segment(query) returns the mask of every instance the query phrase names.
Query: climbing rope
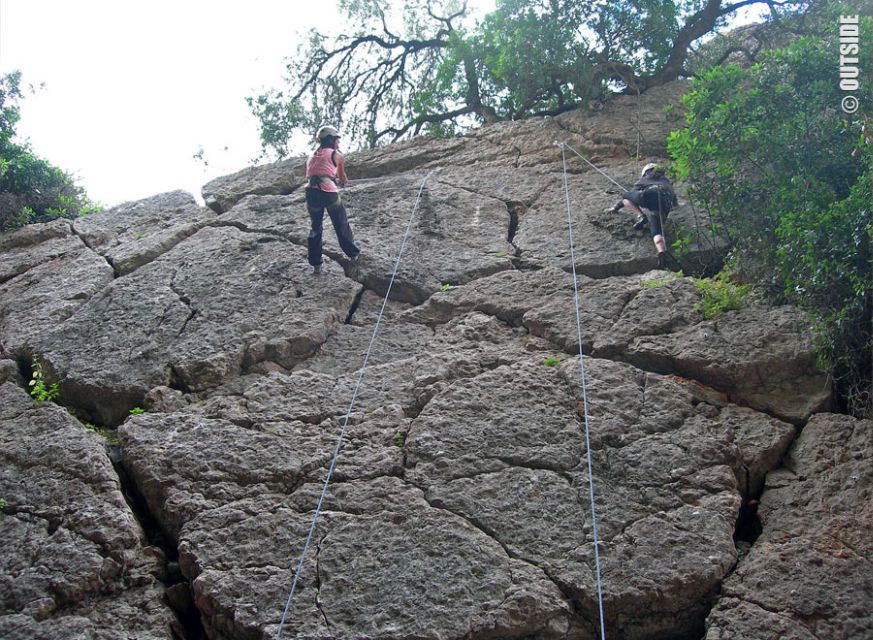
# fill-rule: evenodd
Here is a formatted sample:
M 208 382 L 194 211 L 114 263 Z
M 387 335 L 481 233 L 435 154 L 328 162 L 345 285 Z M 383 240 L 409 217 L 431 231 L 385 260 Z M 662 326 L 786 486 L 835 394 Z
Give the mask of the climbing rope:
M 605 640 L 605 630 L 601 570 L 599 552 L 599 541 L 596 517 L 592 456 L 590 443 L 588 405 L 586 377 L 584 364 L 578 281 L 575 263 L 575 252 L 573 236 L 573 226 L 568 183 L 565 147 L 570 148 L 564 143 L 555 142 L 561 149 L 563 172 L 563 184 L 566 202 L 568 221 L 570 256 L 573 278 L 577 336 L 579 348 L 580 381 L 584 418 L 584 431 L 587 456 L 588 479 L 594 550 L 596 580 L 601 640 Z
M 587 158 L 564 142 L 555 141 L 553 144 L 562 149 L 562 158 L 564 157 L 563 148 L 569 149 L 571 151 L 595 170 L 606 178 L 624 192 L 630 191 L 595 165 Z M 652 213 L 657 216 L 660 223 L 661 232 L 666 244 L 666 227 L 665 229 L 666 216 L 662 214 L 661 192 L 658 189 L 658 211 Z M 667 247 L 666 253 L 676 264 L 680 263 Z M 566 163 L 564 168 L 566 180 Z
M 563 149 L 565 148 L 571 151 L 595 170 L 606 178 L 624 192 L 630 191 L 628 189 L 619 183 L 610 176 L 595 165 L 592 162 L 569 145 L 564 142 L 555 141 L 553 144 L 561 148 L 563 158 Z M 566 173 L 566 163 L 564 169 Z
M 286 603 L 275 638 L 280 640 L 287 616 L 292 606 L 295 592 L 302 569 L 316 526 L 338 458 L 343 445 L 350 416 L 354 407 L 364 374 L 379 328 L 399 266 L 415 214 L 419 205 L 424 187 L 431 175 L 440 169 L 435 169 L 426 175 L 420 186 L 397 256 L 392 274 L 374 328 L 357 380 L 347 412 L 345 416 L 336 446 L 313 517 L 297 566 Z

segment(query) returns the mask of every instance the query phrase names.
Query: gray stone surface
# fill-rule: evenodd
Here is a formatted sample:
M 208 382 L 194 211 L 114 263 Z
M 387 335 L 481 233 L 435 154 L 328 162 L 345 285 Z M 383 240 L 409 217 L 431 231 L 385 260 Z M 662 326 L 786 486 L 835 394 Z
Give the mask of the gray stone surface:
M 614 100 L 598 110 L 491 125 L 451 140 L 420 139 L 347 156 L 351 184 L 342 193 L 363 256 L 353 264 L 340 251 L 329 222 L 325 230 L 326 270 L 316 277 L 306 262 L 307 218 L 301 158 L 242 171 L 204 186 L 208 210 L 178 191 L 122 206 L 96 217 L 39 225 L 0 237 L 0 349 L 5 379 L 22 384 L 17 367 L 35 354 L 62 390 L 61 401 L 84 418 L 116 426 L 120 445 L 108 449 L 160 531 L 164 551 L 150 549 L 124 500 L 101 440 L 56 406 L 36 405 L 12 382 L 0 388 L 3 524 L 3 597 L 12 603 L 0 621 L 0 636 L 16 638 L 162 638 L 183 633 L 164 602 L 199 619 L 209 639 L 274 638 L 328 469 L 334 470 L 283 637 L 478 640 L 501 638 L 592 638 L 598 635 L 593 525 L 589 507 L 588 424 L 608 638 L 640 640 L 754 635 L 754 623 L 785 637 L 866 637 L 870 546 L 860 532 L 869 526 L 869 427 L 848 427 L 839 417 L 808 417 L 829 401 L 825 377 L 815 370 L 808 323 L 798 311 L 759 304 L 706 321 L 696 309 L 700 295 L 691 280 L 655 270 L 651 238 L 630 228 L 630 216 L 604 213 L 618 195 L 612 185 L 571 153 L 567 156 L 585 358 L 579 359 L 559 141 L 565 141 L 623 183 L 632 184 L 647 158 L 664 158 L 664 133 L 680 124 L 676 86 Z M 436 169 L 423 188 L 395 283 L 373 337 L 407 221 L 425 176 Z M 765 532 L 747 555 L 747 541 L 735 539 L 765 486 L 760 512 Z M 685 204 L 671 214 L 670 238 L 705 223 Z M 776 472 L 799 429 L 805 430 L 785 469 Z M 583 364 L 587 404 L 579 397 Z M 841 582 L 861 585 L 860 598 Z M 345 441 L 332 468 L 340 433 Z
M 818 414 L 811 419 L 789 452 L 784 467 L 768 474 L 759 510 L 763 531 L 744 561 L 724 584 L 722 595 L 707 621 L 706 640 L 728 640 L 738 638 L 753 640 L 807 640 L 827 638 L 863 639 L 873 637 L 873 545 L 870 534 L 873 523 L 873 423 L 835 414 Z
M 118 477 L 106 455 L 104 438 L 87 429 L 60 408 L 50 403 L 35 404 L 23 390 L 9 382 L 0 387 L 0 495 L 7 503 L 0 518 L 0 604 L 5 612 L 0 618 L 0 635 L 5 638 L 107 638 L 131 637 L 170 640 L 181 627 L 168 607 L 162 602 L 163 587 L 156 578 L 164 574 L 162 552 L 147 545 L 143 532 L 123 497 Z
M 305 158 L 295 158 L 258 167 L 250 167 L 233 174 L 215 179 L 202 187 L 202 193 L 206 206 L 220 214 L 226 212 L 246 195 L 275 195 L 291 193 L 303 185 L 305 177 Z
M 584 351 L 595 356 L 622 359 L 647 370 L 682 375 L 718 389 L 739 402 L 798 423 L 829 405 L 830 395 L 827 376 L 815 367 L 816 357 L 808 320 L 799 310 L 789 307 L 770 308 L 752 300 L 747 307 L 706 321 L 696 308 L 701 298 L 691 279 L 656 271 L 634 276 L 597 280 L 579 277 L 580 316 Z M 536 271 L 516 271 L 498 274 L 433 295 L 424 305 L 407 313 L 409 319 L 436 325 L 469 310 L 482 311 L 511 324 L 522 326 L 571 354 L 578 352 L 572 277 L 558 269 L 548 268 Z
M 504 203 L 432 180 L 423 189 L 392 289 L 392 299 L 419 304 L 446 283 L 461 283 L 511 267 L 510 257 L 515 252 L 508 240 L 510 215 Z M 362 256 L 353 268 L 339 247 L 329 221 L 325 219 L 324 254 L 342 263 L 349 275 L 370 289 L 384 293 L 389 283 L 424 176 L 400 175 L 389 183 L 366 183 L 346 189 L 342 195 L 356 240 L 362 249 Z M 305 247 L 310 225 L 303 194 L 287 196 L 249 196 L 221 217 L 222 222 L 250 230 L 273 233 Z
M 330 327 L 345 320 L 358 288 L 351 281 L 333 273 L 314 279 L 304 260 L 287 250 L 286 243 L 271 236 L 242 232 L 233 227 L 203 229 L 156 260 L 125 277 L 116 279 L 59 328 L 33 341 L 53 377 L 59 379 L 63 398 L 106 424 L 120 420 L 130 408 L 141 404 L 146 393 L 154 386 L 172 386 L 188 390 L 202 390 L 269 362 L 288 368 L 312 354 L 326 338 Z
M 90 248 L 102 255 L 113 267 L 117 275 L 125 275 L 154 260 L 216 218 L 213 211 L 198 206 L 192 195 L 182 191 L 175 191 L 120 205 L 105 211 L 80 218 L 72 223 L 74 230 Z

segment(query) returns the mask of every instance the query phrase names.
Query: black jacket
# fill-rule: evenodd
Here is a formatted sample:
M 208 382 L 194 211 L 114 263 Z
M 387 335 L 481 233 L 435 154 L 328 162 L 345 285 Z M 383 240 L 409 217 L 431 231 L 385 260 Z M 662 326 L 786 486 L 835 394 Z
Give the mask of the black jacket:
M 658 187 L 661 192 L 662 198 L 666 197 L 672 207 L 678 205 L 678 200 L 674 190 L 670 181 L 663 173 L 655 173 L 649 172 L 633 185 L 631 191 L 638 191 L 643 192 L 652 187 Z

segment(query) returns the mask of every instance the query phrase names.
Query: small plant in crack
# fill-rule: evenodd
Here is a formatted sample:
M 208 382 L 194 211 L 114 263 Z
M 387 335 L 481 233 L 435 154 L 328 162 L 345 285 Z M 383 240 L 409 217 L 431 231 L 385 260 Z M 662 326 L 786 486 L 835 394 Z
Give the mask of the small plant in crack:
M 144 413 L 145 411 L 143 408 L 139 407 L 135 407 L 128 412 L 132 416 L 136 416 Z
M 401 432 L 397 432 L 393 438 L 393 444 L 399 448 L 403 448 L 406 442 L 406 438 L 405 434 Z
M 449 291 L 452 287 L 449 283 L 445 283 L 444 284 L 440 286 L 439 291 L 441 292 L 445 292 Z
M 545 358 L 542 362 L 543 366 L 550 367 L 555 367 L 560 365 L 560 360 L 555 357 L 550 356 Z
M 8 506 L 8 503 L 6 499 L 2 498 L 0 498 L 0 512 Z
M 54 401 L 60 394 L 58 383 L 48 384 L 46 380 L 42 365 L 38 358 L 34 356 L 32 362 L 32 378 L 29 383 L 30 388 L 31 386 L 30 394 L 36 402 Z
M 118 445 L 120 442 L 115 432 L 107 428 L 97 427 L 93 424 L 85 421 L 84 427 L 96 433 L 106 440 L 107 444 L 112 445 Z

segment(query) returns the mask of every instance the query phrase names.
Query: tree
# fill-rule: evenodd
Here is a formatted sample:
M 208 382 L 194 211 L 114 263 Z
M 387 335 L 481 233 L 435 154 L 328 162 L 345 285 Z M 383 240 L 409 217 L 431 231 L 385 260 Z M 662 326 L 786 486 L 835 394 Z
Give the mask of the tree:
M 478 123 L 561 113 L 617 89 L 636 94 L 686 74 L 685 64 L 691 45 L 724 25 L 727 18 L 741 8 L 756 4 L 767 5 L 774 14 L 803 10 L 811 0 L 737 0 L 733 2 L 722 0 L 498 0 L 496 10 L 476 23 L 465 4 L 454 0 L 406 0 L 401 5 L 385 0 L 344 0 L 339 4 L 356 31 L 332 40 L 317 30 L 288 62 L 285 86 L 247 99 L 250 107 L 260 121 L 263 149 L 284 157 L 290 132 L 298 130 L 310 133 L 326 121 L 342 126 L 347 135 L 371 147 L 421 133 L 450 135 Z
M 27 142 L 16 142 L 16 127 L 20 119 L 20 102 L 23 97 L 21 89 L 21 73 L 16 71 L 0 77 L 0 232 L 20 227 L 35 222 L 45 222 L 58 218 L 74 218 L 96 209 L 88 199 L 83 189 L 75 185 L 71 177 L 61 170 L 35 155 Z
M 733 241 L 732 268 L 745 279 L 758 285 L 777 302 L 790 302 L 808 309 L 818 321 L 817 332 L 821 353 L 834 375 L 838 394 L 845 404 L 842 408 L 859 415 L 870 411 L 873 338 L 873 132 L 866 129 L 868 115 L 844 113 L 836 63 L 840 58 L 837 14 L 828 21 L 830 32 L 820 37 L 802 37 L 783 49 L 765 53 L 759 63 L 745 70 L 736 66 L 717 67 L 695 80 L 685 99 L 688 127 L 670 136 L 669 149 L 675 159 L 674 172 L 690 183 L 689 195 L 704 205 L 721 231 Z M 855 95 L 868 108 L 873 102 L 871 86 L 863 83 Z M 869 42 L 873 34 L 870 18 L 863 19 L 861 42 Z M 860 69 L 871 69 L 871 52 L 862 48 Z

